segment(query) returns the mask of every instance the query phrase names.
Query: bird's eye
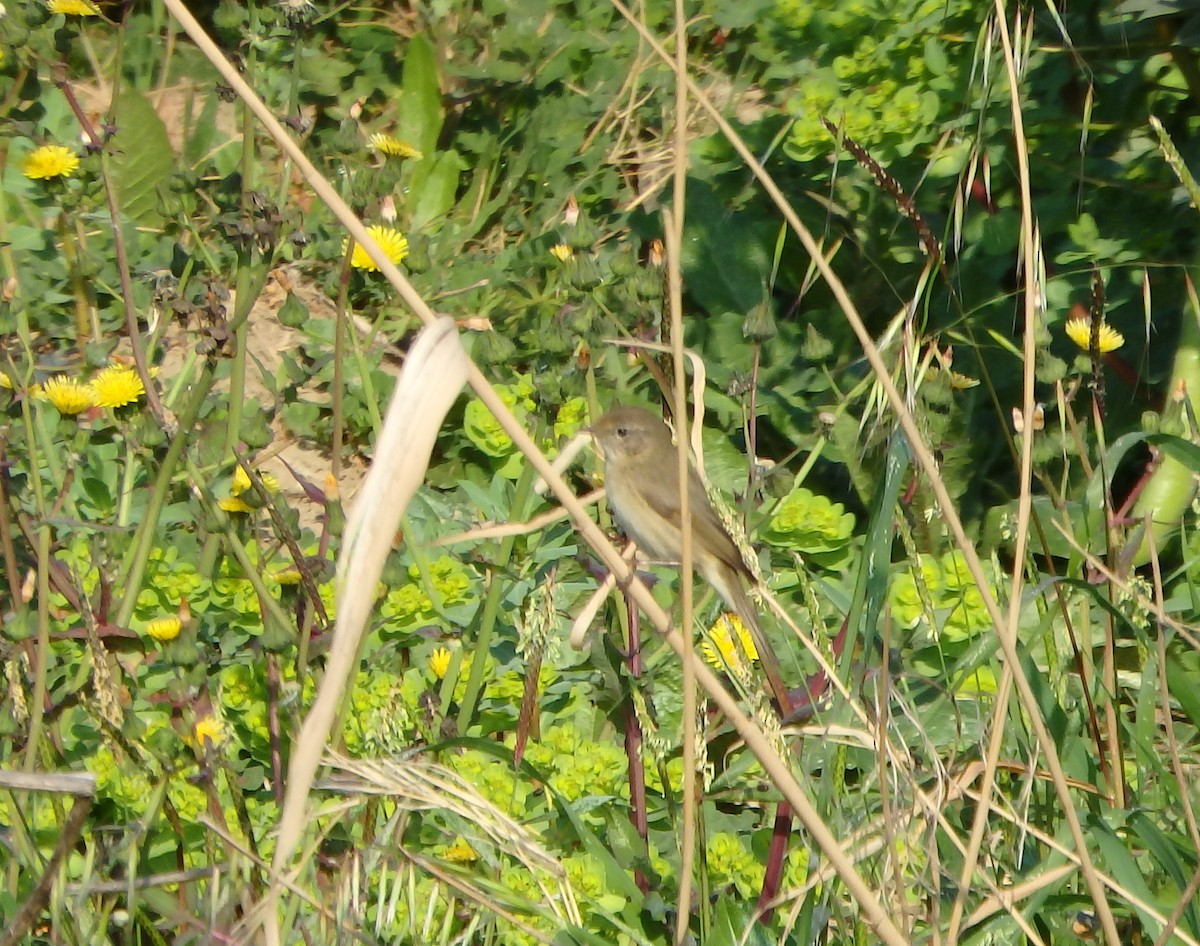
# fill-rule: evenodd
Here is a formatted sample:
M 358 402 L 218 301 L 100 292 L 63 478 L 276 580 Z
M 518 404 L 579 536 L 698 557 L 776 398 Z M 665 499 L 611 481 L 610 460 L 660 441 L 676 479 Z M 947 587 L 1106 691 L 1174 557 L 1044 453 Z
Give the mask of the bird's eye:
M 628 428 L 624 427 L 617 427 L 616 432 L 617 436 L 623 438 L 628 435 Z

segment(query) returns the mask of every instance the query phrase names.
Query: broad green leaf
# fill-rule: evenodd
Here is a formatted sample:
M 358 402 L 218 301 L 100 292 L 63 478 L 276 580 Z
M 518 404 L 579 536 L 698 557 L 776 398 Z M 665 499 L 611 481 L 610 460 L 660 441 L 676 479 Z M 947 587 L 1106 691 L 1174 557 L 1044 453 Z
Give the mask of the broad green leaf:
M 1166 664 L 1166 674 L 1168 686 L 1171 697 L 1178 701 L 1181 708 L 1195 726 L 1200 727 L 1200 665 L 1198 667 L 1195 652 L 1187 651 L 1181 655 L 1168 650 Z
M 1175 887 L 1180 890 L 1186 886 L 1195 868 L 1194 864 L 1185 864 L 1180 856 L 1179 847 L 1147 815 L 1145 811 L 1134 811 L 1129 817 L 1129 825 L 1152 855 L 1154 860 L 1170 877 Z M 1197 913 L 1197 902 L 1194 897 L 1191 905 L 1183 915 L 1184 928 L 1195 935 L 1200 917 Z
M 163 123 L 146 97 L 137 91 L 129 90 L 116 97 L 113 108 L 116 133 L 112 142 L 111 168 L 120 208 L 124 217 L 139 224 L 155 224 L 162 220 L 158 189 L 175 167 L 175 158 Z
M 772 250 L 775 241 L 776 224 L 766 218 L 738 211 L 725 203 L 707 183 L 689 181 L 687 213 L 681 259 L 688 292 L 712 316 L 730 312 L 736 314 L 739 327 L 746 313 L 763 299 L 772 264 Z
M 422 161 L 414 173 L 411 191 L 415 194 L 411 226 L 414 231 L 422 230 L 428 224 L 445 215 L 454 205 L 463 162 L 455 151 L 447 151 Z M 421 173 L 427 166 L 428 172 Z
M 423 36 L 417 35 L 410 42 L 405 55 L 400 103 L 400 114 L 396 134 L 399 139 L 414 146 L 426 156 L 431 156 L 435 151 L 443 120 L 440 85 L 432 46 Z
M 215 91 L 207 95 L 199 115 L 193 117 L 183 148 L 184 159 L 189 166 L 195 167 L 203 160 L 218 140 L 217 129 L 217 117 L 220 104 L 220 100 Z M 189 100 L 189 115 L 191 105 Z
M 1107 868 L 1117 882 L 1137 898 L 1147 903 L 1154 904 L 1158 903 L 1148 886 L 1138 863 L 1122 841 L 1107 825 L 1091 819 L 1089 834 L 1099 848 Z M 1161 931 L 1162 925 L 1148 914 L 1138 911 L 1148 937 L 1155 940 Z

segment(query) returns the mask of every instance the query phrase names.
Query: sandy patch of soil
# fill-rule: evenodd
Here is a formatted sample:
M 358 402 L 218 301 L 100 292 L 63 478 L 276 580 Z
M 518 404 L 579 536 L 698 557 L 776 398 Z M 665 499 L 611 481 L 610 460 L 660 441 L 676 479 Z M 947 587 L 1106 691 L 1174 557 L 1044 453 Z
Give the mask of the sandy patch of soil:
M 278 313 L 288 295 L 280 279 L 273 274 L 254 306 L 247 324 L 247 373 L 244 396 L 267 406 L 275 404 L 270 383 L 282 365 L 284 352 L 300 347 L 301 333 L 279 322 Z M 280 482 L 283 503 L 298 511 L 302 526 L 318 533 L 323 507 L 309 500 L 297 477 L 323 490 L 333 465 L 329 453 L 310 442 L 297 439 L 276 415 L 272 423 L 274 442 L 259 454 L 263 461 L 255 468 L 274 474 Z M 166 331 L 164 356 L 161 365 L 162 377 L 167 386 L 183 369 L 196 333 L 175 323 Z M 289 267 L 279 273 L 314 319 L 334 319 L 334 307 L 321 289 L 306 281 L 295 267 Z M 368 466 L 360 457 L 346 456 L 337 479 L 342 504 L 348 504 L 360 486 Z M 228 390 L 228 383 L 221 381 L 214 386 L 216 390 Z M 232 310 L 234 299 L 229 300 L 228 311 Z

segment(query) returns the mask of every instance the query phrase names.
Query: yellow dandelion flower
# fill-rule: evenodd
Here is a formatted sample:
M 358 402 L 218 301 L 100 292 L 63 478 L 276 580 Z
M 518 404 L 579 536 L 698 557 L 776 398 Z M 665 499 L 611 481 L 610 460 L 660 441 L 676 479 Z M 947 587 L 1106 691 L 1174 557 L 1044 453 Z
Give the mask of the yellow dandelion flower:
M 11 390 L 15 389 L 11 378 L 5 372 L 0 372 L 0 388 Z
M 135 402 L 145 394 L 145 388 L 136 370 L 124 366 L 114 365 L 102 370 L 92 378 L 91 386 L 96 396 L 96 402 L 99 406 L 109 408 L 118 408 Z
M 21 167 L 23 175 L 32 180 L 46 180 L 69 176 L 78 168 L 79 159 L 69 148 L 59 145 L 47 145 L 35 149 L 25 159 Z
M 400 232 L 390 227 L 374 225 L 367 228 L 368 232 L 391 262 L 397 264 L 407 257 L 409 250 L 408 241 Z M 379 268 L 361 245 L 355 243 L 351 259 L 351 267 L 372 272 Z M 349 243 L 348 239 L 343 242 L 342 252 L 345 253 Z
M 237 497 L 251 488 L 251 480 L 240 464 L 235 469 L 230 491 L 231 495 Z M 268 493 L 276 493 L 279 488 L 279 480 L 272 474 L 259 471 L 258 475 Z
M 233 479 L 230 489 L 231 495 L 237 496 L 249 489 L 252 486 L 249 477 L 240 464 L 235 467 Z
M 1085 351 L 1089 351 L 1091 336 L 1091 323 L 1089 318 L 1074 318 L 1067 321 L 1064 326 L 1065 333 L 1078 347 Z M 1099 332 L 1099 351 L 1103 354 L 1111 352 L 1122 347 L 1125 341 L 1122 334 L 1106 323 L 1102 323 Z
M 197 720 L 193 728 L 193 740 L 197 746 L 203 747 L 207 744 L 218 745 L 224 740 L 224 730 L 220 720 L 212 716 L 204 716 Z
M 751 662 L 759 662 L 759 655 L 751 634 L 740 618 L 734 614 L 726 614 L 723 619 L 725 624 L 732 626 L 742 650 Z
M 99 9 L 87 0 L 48 0 L 47 5 L 49 12 L 57 14 L 80 16 L 99 16 Z
M 39 396 L 47 400 L 62 414 L 74 415 L 95 406 L 95 392 L 88 386 L 75 379 L 62 375 L 51 378 L 43 385 Z
M 700 647 L 701 653 L 705 661 L 716 670 L 722 670 L 725 666 L 722 655 L 711 642 L 706 640 L 701 643 Z
M 229 513 L 248 513 L 253 511 L 253 507 L 240 498 L 235 496 L 231 496 L 218 499 L 218 506 L 225 511 Z
M 549 252 L 557 259 L 561 262 L 565 262 L 574 257 L 574 251 L 570 246 L 560 243 L 552 247 Z
M 388 134 L 376 133 L 371 136 L 370 147 L 377 152 L 389 157 L 421 159 L 423 155 L 421 151 L 409 144 Z
M 708 640 L 701 643 L 701 652 L 707 662 L 716 669 L 729 668 L 738 670 L 744 663 L 743 655 L 753 662 L 757 662 L 759 657 L 753 638 L 741 620 L 735 614 L 725 614 L 708 631 Z
M 431 655 L 429 661 L 429 666 L 431 671 L 438 680 L 443 679 L 450 666 L 452 656 L 451 651 L 444 647 L 439 647 Z
M 161 643 L 172 641 L 178 637 L 182 628 L 182 620 L 177 616 L 165 616 L 156 618 L 149 622 L 146 628 L 147 634 L 155 640 Z
M 707 662 L 716 669 L 727 667 L 733 669 L 742 665 L 743 661 L 739 651 L 730 632 L 729 623 L 726 619 L 722 619 L 708 630 L 708 639 L 701 644 L 701 652 Z
M 479 855 L 465 839 L 458 837 L 455 842 L 444 851 L 444 858 L 452 863 L 465 864 L 472 863 L 477 860 Z

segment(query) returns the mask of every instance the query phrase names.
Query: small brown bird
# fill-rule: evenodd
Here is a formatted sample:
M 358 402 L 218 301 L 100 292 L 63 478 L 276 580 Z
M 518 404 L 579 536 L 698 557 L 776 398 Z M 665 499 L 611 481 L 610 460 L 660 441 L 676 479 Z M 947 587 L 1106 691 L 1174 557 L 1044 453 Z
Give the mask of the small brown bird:
M 612 409 L 589 429 L 604 453 L 606 494 L 614 515 L 624 532 L 649 556 L 666 561 L 681 561 L 682 539 L 677 453 L 669 428 L 660 418 L 640 407 L 623 406 Z M 754 582 L 753 574 L 708 499 L 705 489 L 693 466 L 689 466 L 689 505 L 694 566 L 742 621 L 752 635 L 767 681 L 782 713 L 790 711 L 790 701 L 774 652 L 762 631 L 754 607 L 747 597 L 743 581 Z

